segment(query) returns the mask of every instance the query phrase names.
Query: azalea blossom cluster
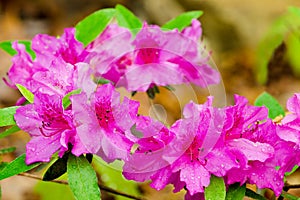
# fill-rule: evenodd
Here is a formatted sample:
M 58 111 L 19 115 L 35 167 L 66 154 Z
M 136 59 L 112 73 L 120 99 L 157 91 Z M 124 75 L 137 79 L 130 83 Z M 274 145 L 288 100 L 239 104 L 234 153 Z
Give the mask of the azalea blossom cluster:
M 194 19 L 191 25 L 182 30 L 163 30 L 158 26 L 144 23 L 142 28 L 135 36 L 127 29 L 111 23 L 94 41 L 85 47 L 75 39 L 75 28 L 69 28 L 58 38 L 43 34 L 39 34 L 32 39 L 31 47 L 35 54 L 35 58 L 31 57 L 24 45 L 15 41 L 12 46 L 18 53 L 13 57 L 13 64 L 8 73 L 7 84 L 14 88 L 19 83 L 34 94 L 34 103 L 18 107 L 15 116 L 16 124 L 31 135 L 31 139 L 26 146 L 26 163 L 49 162 L 53 154 L 57 152 L 61 158 L 68 151 L 77 156 L 88 153 L 96 154 L 109 163 L 119 158 L 124 161 L 123 174 L 127 179 L 139 181 L 151 180 L 151 186 L 159 190 L 172 183 L 176 192 L 184 188 L 187 190 L 186 199 L 203 199 L 204 188 L 209 185 L 211 176 L 223 177 L 227 186 L 237 182 L 241 184 L 248 183 L 255 184 L 260 188 L 272 188 L 276 195 L 280 194 L 283 187 L 284 174 L 292 169 L 294 165 L 299 164 L 300 142 L 300 94 L 295 94 L 288 102 L 287 107 L 290 112 L 279 124 L 268 118 L 268 108 L 251 106 L 245 98 L 235 95 L 235 105 L 222 108 L 212 107 L 213 97 L 208 97 L 207 102 L 201 105 L 191 102 L 185 106 L 182 118 L 169 127 L 148 116 L 138 115 L 139 103 L 126 97 L 122 99 L 116 88 L 123 87 L 131 92 L 148 91 L 157 86 L 191 83 L 203 87 L 218 83 L 220 79 L 219 73 L 208 64 L 208 58 L 199 48 L 199 43 L 202 33 L 200 22 Z M 62 103 L 67 96 L 70 100 L 69 104 Z M 19 105 L 24 103 L 26 99 L 20 99 Z M 104 84 L 100 81 L 105 80 L 109 82 Z

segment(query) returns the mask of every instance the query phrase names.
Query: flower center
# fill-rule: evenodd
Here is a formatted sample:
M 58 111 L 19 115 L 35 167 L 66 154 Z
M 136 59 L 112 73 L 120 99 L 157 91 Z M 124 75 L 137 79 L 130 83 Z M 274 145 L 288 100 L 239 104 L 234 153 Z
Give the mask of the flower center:
M 114 122 L 115 120 L 113 116 L 111 105 L 111 103 L 110 101 L 103 98 L 102 97 L 95 105 L 95 109 L 98 122 L 101 127 L 107 129 L 109 127 L 109 123 Z
M 42 120 L 42 125 L 39 129 L 42 135 L 46 137 L 50 137 L 57 134 L 62 132 L 67 129 L 71 129 L 70 128 L 69 124 L 64 115 L 62 111 L 58 106 L 53 103 L 54 104 L 48 104 L 44 106 L 42 114 L 40 114 L 40 116 Z
M 159 62 L 160 50 L 156 48 L 143 48 L 138 50 L 137 49 L 136 62 L 138 64 L 144 64 L 157 63 Z

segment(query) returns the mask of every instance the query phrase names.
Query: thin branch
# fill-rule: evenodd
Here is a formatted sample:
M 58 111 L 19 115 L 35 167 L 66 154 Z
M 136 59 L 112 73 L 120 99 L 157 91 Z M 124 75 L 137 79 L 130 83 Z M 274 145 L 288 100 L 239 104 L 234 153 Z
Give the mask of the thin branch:
M 285 183 L 285 186 L 283 188 L 284 191 L 288 191 L 290 189 L 296 189 L 300 188 L 300 184 L 291 184 Z
M 132 199 L 137 200 L 146 200 L 146 199 L 138 197 L 121 192 L 113 189 L 106 186 L 104 186 L 98 183 L 99 188 L 104 191 L 117 195 L 118 195 Z M 28 173 L 20 173 L 19 176 L 22 176 L 38 180 L 43 181 L 41 177 Z M 68 182 L 64 180 L 52 180 L 48 182 L 52 182 L 61 184 L 68 185 Z

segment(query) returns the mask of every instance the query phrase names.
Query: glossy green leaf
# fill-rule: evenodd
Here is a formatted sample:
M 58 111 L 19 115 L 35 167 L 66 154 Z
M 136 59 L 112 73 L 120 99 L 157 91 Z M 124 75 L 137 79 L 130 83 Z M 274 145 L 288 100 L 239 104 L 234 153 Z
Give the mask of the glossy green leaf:
M 77 157 L 71 154 L 70 153 L 67 164 L 68 181 L 71 189 L 74 195 L 77 200 L 90 200 L 101 199 L 101 197 L 100 190 L 98 186 L 98 182 L 95 171 L 94 170 L 90 164 L 84 156 Z
M 9 177 L 16 175 L 20 173 L 25 172 L 34 168 L 41 164 L 39 163 L 35 163 L 30 165 L 26 165 L 25 160 L 25 154 L 23 154 L 11 162 L 6 165 L 0 172 L 0 180 L 2 180 Z
M 58 158 L 47 170 L 43 177 L 43 180 L 46 181 L 50 181 L 58 178 L 67 172 L 67 166 L 68 156 L 69 156 L 66 152 L 62 158 Z
M 101 181 L 107 186 L 122 192 L 128 194 L 135 196 L 139 196 L 141 194 L 140 193 L 137 182 L 128 180 L 125 179 L 122 174 L 122 165 L 123 165 L 121 161 L 115 161 L 112 163 L 108 164 L 99 157 L 94 155 L 93 164 L 95 168 L 95 169 L 101 176 Z M 117 195 L 114 196 L 116 200 L 128 200 L 128 198 Z
M 8 136 L 20 130 L 21 129 L 17 126 L 13 126 L 9 128 L 4 131 L 5 132 L 0 133 L 0 139 Z
M 10 147 L 6 148 L 0 149 L 0 155 L 10 153 L 15 151 L 16 149 L 16 147 Z
M 0 48 L 6 52 L 10 55 L 13 56 L 17 54 L 17 51 L 16 50 L 12 48 L 12 42 L 10 41 L 3 41 L 5 42 L 0 42 Z M 35 52 L 31 49 L 31 41 L 18 41 L 18 43 L 23 44 L 24 44 L 27 52 L 28 52 L 32 59 L 34 59 L 36 56 Z
M 226 194 L 225 184 L 223 178 L 217 177 L 212 175 L 210 179 L 210 184 L 209 186 L 205 188 L 205 199 L 208 200 L 225 200 Z
M 0 127 L 4 126 L 15 125 L 16 123 L 14 119 L 14 115 L 16 112 L 16 110 L 20 107 L 18 106 L 12 106 L 14 107 L 9 107 L 0 109 Z
M 258 194 L 255 192 L 247 188 L 246 189 L 245 196 L 249 197 L 256 200 L 267 200 L 267 199 L 259 194 Z
M 271 119 L 273 119 L 278 116 L 282 115 L 283 116 L 285 115 L 285 111 L 275 98 L 268 93 L 266 92 L 264 92 L 260 95 L 259 95 L 255 101 L 254 105 L 257 106 L 265 106 L 267 107 L 269 112 L 268 114 Z
M 67 185 L 61 184 L 45 181 L 39 181 L 35 187 L 34 188 L 34 192 L 39 195 L 40 199 L 41 200 L 73 200 L 75 199 L 69 186 Z M 58 180 L 65 180 L 67 176 L 66 175 L 61 176 Z
M 240 186 L 239 182 L 234 184 L 229 186 L 228 190 L 226 194 L 226 200 L 243 200 L 245 195 L 246 190 L 246 186 L 244 185 Z
M 63 106 L 65 108 L 66 108 L 71 105 L 70 96 L 71 96 L 75 94 L 79 94 L 81 93 L 81 89 L 76 89 L 78 90 L 74 90 L 70 92 L 66 95 L 64 96 L 62 100 Z
M 78 23 L 75 27 L 76 31 L 75 36 L 77 40 L 81 42 L 86 46 L 96 38 L 106 27 L 110 21 L 111 21 L 115 14 L 115 9 L 109 8 L 105 9 L 102 9 L 93 13 Z
M 16 84 L 17 87 L 20 92 L 26 99 L 29 103 L 33 103 L 34 101 L 34 96 L 32 92 L 31 92 L 25 87 L 19 84 Z
M 123 6 L 121 5 L 117 5 L 116 8 L 116 17 L 119 25 L 126 28 L 130 29 L 133 34 L 135 35 L 142 27 L 142 23 L 139 18 L 135 16 L 132 12 Z
M 203 11 L 191 11 L 183 13 L 182 14 L 173 19 L 169 21 L 165 24 L 162 27 L 162 28 L 171 30 L 176 28 L 180 31 L 184 29 L 186 27 L 190 25 L 193 19 L 199 18 L 203 13 Z

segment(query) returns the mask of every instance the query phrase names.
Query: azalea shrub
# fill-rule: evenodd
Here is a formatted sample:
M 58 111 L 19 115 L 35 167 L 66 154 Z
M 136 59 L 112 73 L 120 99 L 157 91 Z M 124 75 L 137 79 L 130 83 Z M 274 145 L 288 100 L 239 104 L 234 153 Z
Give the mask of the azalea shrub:
M 300 161 L 300 94 L 295 94 L 288 99 L 287 106 L 288 114 L 270 94 L 264 93 L 258 97 L 254 105 L 250 105 L 246 98 L 238 95 L 234 95 L 235 105 L 220 107 L 213 106 L 214 96 L 208 96 L 206 102 L 202 104 L 191 101 L 183 107 L 182 118 L 170 125 L 149 116 L 141 115 L 139 111 L 141 102 L 131 99 L 137 93 L 146 93 L 150 99 L 154 99 L 162 87 L 172 90 L 174 85 L 189 84 L 204 88 L 221 83 L 221 77 L 217 69 L 209 65 L 210 55 L 202 45 L 202 28 L 198 18 L 202 15 L 202 11 L 193 11 L 184 13 L 162 26 L 154 25 L 142 22 L 125 7 L 119 5 L 113 8 L 99 10 L 84 19 L 73 28 L 66 28 L 61 36 L 57 37 L 39 33 L 30 41 L 7 41 L 0 43 L 0 47 L 12 56 L 12 65 L 3 81 L 10 87 L 21 91 L 22 97 L 16 102 L 16 106 L 0 109 L 0 126 L 8 128 L 0 135 L 0 139 L 23 129 L 32 138 L 26 145 L 26 153 L 9 163 L 0 162 L 0 180 L 19 174 L 38 167 L 46 169 L 42 180 L 52 181 L 67 173 L 67 181 L 76 199 L 101 199 L 100 185 L 95 172 L 95 160 L 100 159 L 109 164 L 118 160 L 122 162 L 121 172 L 126 179 L 141 182 L 149 181 L 151 187 L 160 190 L 171 184 L 174 188 L 174 192 L 185 191 L 185 199 L 242 199 L 247 196 L 257 199 L 264 199 L 262 190 L 254 191 L 245 186 L 252 183 L 259 189 L 271 189 L 276 197 L 297 198 L 284 191 L 285 176 L 296 169 Z M 12 152 L 14 148 L 1 149 L 1 154 Z M 119 93 L 120 87 L 127 91 L 127 96 Z

